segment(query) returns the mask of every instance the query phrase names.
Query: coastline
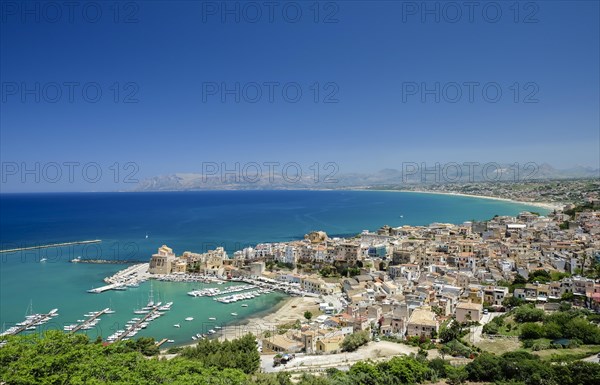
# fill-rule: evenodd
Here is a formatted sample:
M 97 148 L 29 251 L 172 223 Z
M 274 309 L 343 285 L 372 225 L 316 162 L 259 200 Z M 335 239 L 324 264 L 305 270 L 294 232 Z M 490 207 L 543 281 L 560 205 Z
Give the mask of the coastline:
M 412 193 L 427 194 L 446 195 L 485 199 L 501 201 L 543 208 L 551 211 L 557 209 L 562 209 L 564 206 L 564 204 L 546 202 L 528 201 L 521 201 L 505 198 L 481 195 L 470 194 L 451 192 L 426 191 L 424 190 L 402 190 L 372 189 L 356 189 L 351 191 L 368 191 L 391 192 Z
M 318 299 L 310 297 L 287 297 L 281 301 L 274 307 L 266 311 L 254 314 L 250 317 L 222 327 L 217 339 L 221 341 L 239 338 L 249 333 L 256 336 L 259 341 L 261 336 L 265 331 L 275 332 L 278 325 L 305 319 L 303 315 L 305 311 L 310 310 L 315 314 L 317 308 Z M 191 342 L 177 346 L 184 347 L 194 347 L 198 342 Z

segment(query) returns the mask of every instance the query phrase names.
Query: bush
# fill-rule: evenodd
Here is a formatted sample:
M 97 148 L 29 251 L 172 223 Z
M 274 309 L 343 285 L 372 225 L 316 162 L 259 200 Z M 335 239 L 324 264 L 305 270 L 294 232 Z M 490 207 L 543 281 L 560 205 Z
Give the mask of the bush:
M 538 322 L 544 320 L 544 312 L 542 309 L 538 309 L 532 306 L 526 305 L 518 307 L 515 311 L 514 318 L 516 322 L 520 323 L 531 322 Z
M 498 334 L 499 328 L 497 324 L 493 322 L 488 322 L 490 323 L 485 324 L 482 329 L 482 332 L 486 334 Z
M 181 356 L 190 359 L 199 361 L 203 366 L 210 367 L 214 367 L 219 369 L 232 368 L 238 369 L 246 373 L 253 373 L 260 367 L 260 356 L 256 348 L 256 342 L 255 337 L 249 334 L 237 340 L 220 342 L 217 340 L 202 340 L 194 347 L 189 347 L 184 349 Z
M 538 339 L 544 337 L 544 329 L 541 325 L 534 323 L 526 323 L 522 325 L 519 338 L 526 340 L 532 339 Z
M 342 351 L 349 351 L 349 352 L 357 350 L 361 346 L 366 344 L 369 340 L 369 333 L 366 331 L 362 331 L 355 333 L 351 334 L 345 337 L 340 346 L 341 346 Z

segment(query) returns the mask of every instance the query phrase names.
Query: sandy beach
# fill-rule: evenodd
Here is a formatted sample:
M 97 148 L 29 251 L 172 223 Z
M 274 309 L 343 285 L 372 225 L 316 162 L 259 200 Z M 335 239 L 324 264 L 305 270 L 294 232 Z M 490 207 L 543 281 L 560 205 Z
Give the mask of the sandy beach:
M 546 202 L 526 201 L 519 201 L 511 199 L 497 197 L 478 195 L 449 192 L 418 191 L 405 191 L 408 192 L 424 193 L 433 194 L 450 195 L 477 198 L 496 200 L 509 202 L 517 204 L 521 204 L 544 208 L 549 210 L 560 209 L 564 208 L 564 204 Z
M 304 321 L 304 312 L 308 310 L 315 314 L 318 310 L 318 299 L 310 297 L 290 297 L 279 304 L 272 312 L 265 314 L 259 314 L 239 322 L 238 324 L 233 324 L 223 327 L 219 340 L 227 339 L 231 340 L 250 333 L 256 336 L 259 336 L 266 331 L 275 331 L 278 325 L 293 322 L 299 319 Z
M 383 190 L 359 189 L 351 191 L 370 191 L 393 192 L 413 193 L 428 194 L 447 195 L 468 197 L 494 200 L 510 202 L 511 203 L 520 204 L 543 208 L 549 210 L 562 209 L 565 204 L 545 202 L 527 201 L 519 201 L 507 198 L 494 197 L 490 196 L 479 195 L 450 192 L 425 191 L 419 190 Z
M 278 325 L 293 322 L 299 319 L 304 321 L 304 312 L 308 310 L 317 315 L 319 299 L 310 297 L 290 297 L 283 300 L 268 313 L 257 314 L 250 318 L 240 320 L 239 323 L 233 323 L 220 329 L 219 340 L 232 340 L 243 336 L 249 333 L 259 337 L 266 331 L 276 331 Z M 192 342 L 181 346 L 195 346 L 197 342 Z

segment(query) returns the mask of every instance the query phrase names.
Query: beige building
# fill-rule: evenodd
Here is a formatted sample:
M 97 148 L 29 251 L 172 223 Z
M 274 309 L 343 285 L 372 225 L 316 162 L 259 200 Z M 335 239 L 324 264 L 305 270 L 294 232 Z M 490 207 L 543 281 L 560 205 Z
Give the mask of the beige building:
M 176 261 L 176 257 L 171 248 L 164 245 L 158 249 L 158 252 L 151 257 L 149 268 L 149 273 L 154 274 L 170 274 L 172 269 L 172 265 L 174 265 Z
M 340 350 L 340 346 L 345 337 L 340 335 L 321 339 L 316 341 L 316 352 L 321 353 L 327 353 L 334 352 Z
M 460 323 L 464 323 L 473 321 L 478 323 L 481 319 L 483 309 L 483 305 L 479 303 L 467 302 L 459 302 L 456 308 L 456 320 Z
M 407 336 L 411 337 L 414 336 L 422 336 L 431 338 L 432 334 L 437 334 L 439 328 L 439 324 L 434 313 L 431 311 L 429 306 L 424 306 L 413 310 L 413 311 L 409 318 L 407 328 Z
M 262 343 L 263 352 L 290 352 L 292 353 L 301 351 L 304 346 L 301 342 L 294 340 L 289 338 L 284 335 L 274 335 L 268 338 L 263 338 Z

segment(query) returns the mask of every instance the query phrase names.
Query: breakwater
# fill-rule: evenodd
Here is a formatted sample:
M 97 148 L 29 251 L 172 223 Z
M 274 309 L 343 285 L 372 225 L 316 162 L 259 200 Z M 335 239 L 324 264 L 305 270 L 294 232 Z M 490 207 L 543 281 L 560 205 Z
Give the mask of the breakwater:
M 103 240 L 85 240 L 83 241 L 78 241 L 62 243 L 51 244 L 43 245 L 38 245 L 25 247 L 0 250 L 0 253 L 9 253 L 30 250 L 41 249 L 57 247 L 61 247 L 74 245 L 85 244 L 90 244 L 99 243 Z

